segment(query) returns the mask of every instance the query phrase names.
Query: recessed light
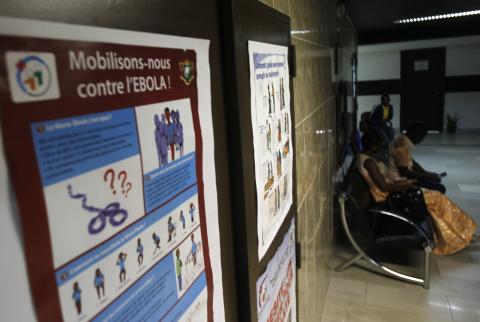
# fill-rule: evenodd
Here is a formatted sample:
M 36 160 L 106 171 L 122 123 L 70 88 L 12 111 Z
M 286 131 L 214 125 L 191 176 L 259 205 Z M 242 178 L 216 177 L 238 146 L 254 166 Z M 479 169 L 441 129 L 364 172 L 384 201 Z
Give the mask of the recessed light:
M 471 10 L 473 11 L 469 11 L 452 13 L 437 15 L 421 17 L 405 18 L 406 19 L 395 20 L 394 23 L 397 24 L 409 23 L 423 21 L 439 20 L 440 19 L 454 18 L 468 16 L 474 15 L 478 15 L 480 14 L 480 10 Z

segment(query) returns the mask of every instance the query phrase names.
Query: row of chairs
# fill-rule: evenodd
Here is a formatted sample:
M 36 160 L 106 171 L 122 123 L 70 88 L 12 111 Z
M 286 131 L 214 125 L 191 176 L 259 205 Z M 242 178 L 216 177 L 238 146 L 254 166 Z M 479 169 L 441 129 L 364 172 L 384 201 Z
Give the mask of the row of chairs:
M 347 239 L 353 247 L 355 253 L 348 260 L 336 267 L 336 271 L 342 271 L 362 260 L 367 263 L 363 267 L 385 275 L 422 286 L 428 290 L 430 281 L 430 258 L 433 247 L 434 249 L 433 225 L 429 217 L 419 221 L 415 221 L 408 218 L 401 213 L 392 211 L 383 205 L 376 204 L 371 194 L 368 186 L 357 170 L 354 160 L 340 188 L 338 196 L 340 219 Z M 382 262 L 379 255 L 384 248 L 404 250 L 419 250 L 423 252 L 423 276 L 414 276 L 403 273 Z

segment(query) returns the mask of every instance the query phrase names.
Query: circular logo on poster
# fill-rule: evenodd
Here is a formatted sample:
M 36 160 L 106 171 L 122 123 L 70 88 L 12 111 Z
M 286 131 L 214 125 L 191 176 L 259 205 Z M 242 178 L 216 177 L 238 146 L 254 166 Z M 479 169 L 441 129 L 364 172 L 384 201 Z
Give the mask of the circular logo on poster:
M 21 59 L 16 63 L 17 72 L 16 76 L 17 82 L 21 90 L 27 95 L 35 97 L 41 96 L 49 90 L 51 83 L 51 72 L 44 60 L 37 56 L 28 56 Z

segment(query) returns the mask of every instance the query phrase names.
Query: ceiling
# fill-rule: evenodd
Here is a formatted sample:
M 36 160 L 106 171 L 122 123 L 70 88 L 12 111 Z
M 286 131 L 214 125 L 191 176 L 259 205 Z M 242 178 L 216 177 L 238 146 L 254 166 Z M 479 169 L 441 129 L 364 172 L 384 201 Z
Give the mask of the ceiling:
M 471 35 L 480 35 L 480 15 L 403 24 L 393 24 L 394 20 L 409 18 L 429 16 L 475 10 L 480 10 L 480 0 L 345 0 L 347 11 L 359 34 L 359 44 L 367 44 L 448 37 Z

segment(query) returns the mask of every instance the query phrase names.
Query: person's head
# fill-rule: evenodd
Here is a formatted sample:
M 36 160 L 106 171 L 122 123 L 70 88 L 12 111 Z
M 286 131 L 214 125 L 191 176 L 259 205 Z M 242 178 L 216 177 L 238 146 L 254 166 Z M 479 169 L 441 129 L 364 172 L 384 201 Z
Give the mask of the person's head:
M 139 237 L 137 240 L 137 244 L 140 245 L 141 245 L 141 240 Z
M 390 102 L 390 98 L 388 94 L 382 94 L 381 97 L 381 101 L 382 105 L 388 105 Z
M 123 259 L 123 252 L 120 252 L 118 257 L 119 259 Z
M 180 256 L 180 249 L 177 248 L 176 253 L 175 253 L 177 258 L 181 257 Z
M 384 143 L 381 137 L 373 132 L 374 131 L 369 131 L 365 132 L 361 139 L 363 147 L 364 147 L 364 151 L 367 152 L 373 153 L 378 151 L 382 149 L 383 147 L 383 143 Z
M 194 241 L 194 234 L 191 235 L 191 240 Z
M 73 287 L 74 290 L 79 290 L 79 286 L 78 282 L 74 282 Z
M 102 275 L 101 274 L 101 272 L 99 268 L 98 267 L 95 271 L 95 275 L 98 276 Z
M 168 222 L 169 224 L 172 220 L 172 217 L 170 216 L 169 215 Z
M 411 140 L 413 144 L 417 144 L 421 142 L 424 139 L 428 132 L 426 127 L 422 122 L 418 121 L 413 121 L 408 127 L 406 133 L 407 137 Z
M 169 123 L 170 121 L 170 117 L 171 115 L 170 110 L 167 106 L 164 110 L 164 115 L 165 115 L 167 120 L 168 120 Z

